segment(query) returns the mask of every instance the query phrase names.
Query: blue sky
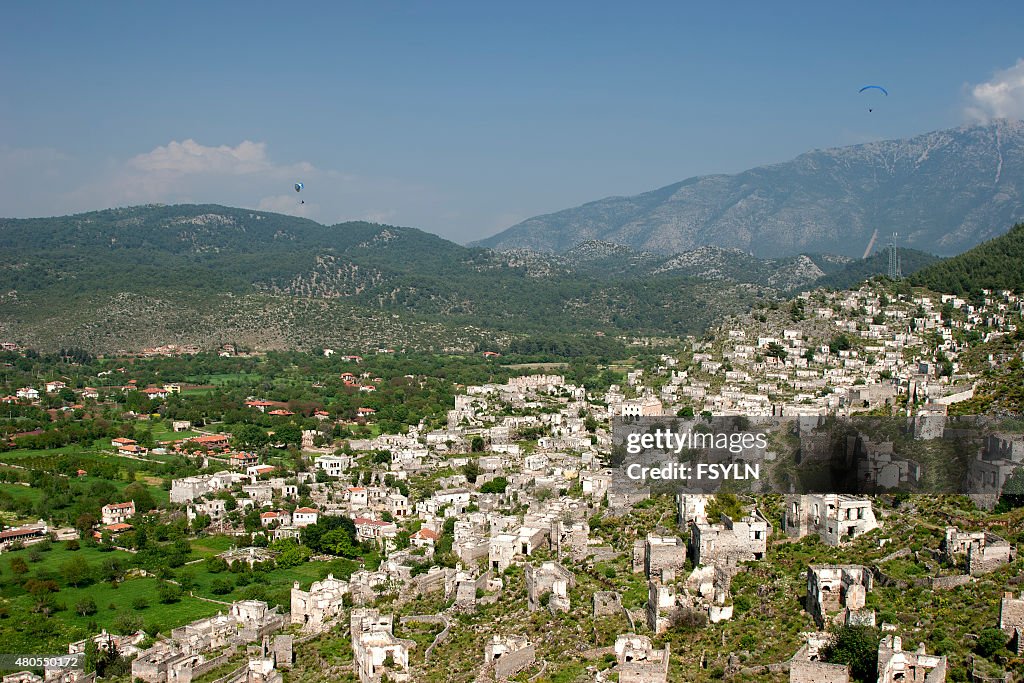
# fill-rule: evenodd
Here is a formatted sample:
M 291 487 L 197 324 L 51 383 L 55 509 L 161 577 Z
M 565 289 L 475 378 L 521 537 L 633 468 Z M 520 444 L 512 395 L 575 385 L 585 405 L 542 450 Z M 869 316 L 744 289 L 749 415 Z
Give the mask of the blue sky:
M 149 202 L 212 202 L 306 215 L 325 223 L 361 218 L 422 228 L 461 242 L 484 237 L 523 219 L 610 195 L 634 194 L 700 174 L 737 171 L 790 158 L 809 149 L 911 135 L 995 116 L 1024 116 L 1024 4 L 989 2 L 976 8 L 959 2 L 825 3 L 384 2 L 7 3 L 0 30 L 0 216 L 39 216 Z M 869 114 L 859 86 L 884 83 L 892 94 Z M 307 204 L 299 205 L 289 187 L 301 179 Z

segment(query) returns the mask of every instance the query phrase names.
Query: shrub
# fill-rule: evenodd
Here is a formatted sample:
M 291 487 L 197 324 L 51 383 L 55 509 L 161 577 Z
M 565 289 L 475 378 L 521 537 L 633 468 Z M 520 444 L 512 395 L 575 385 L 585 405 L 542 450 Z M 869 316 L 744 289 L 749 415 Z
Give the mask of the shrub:
M 89 616 L 96 613 L 98 609 L 96 604 L 92 597 L 87 596 L 76 602 L 75 611 L 81 616 Z
M 981 656 L 986 658 L 990 658 L 1002 650 L 1008 640 L 1000 628 L 991 627 L 982 630 L 977 640 L 975 647 L 975 652 Z
M 877 651 L 879 638 L 877 629 L 869 626 L 841 626 L 833 631 L 830 641 L 822 652 L 822 659 L 829 663 L 850 665 L 851 677 L 859 681 L 875 681 L 877 677 Z

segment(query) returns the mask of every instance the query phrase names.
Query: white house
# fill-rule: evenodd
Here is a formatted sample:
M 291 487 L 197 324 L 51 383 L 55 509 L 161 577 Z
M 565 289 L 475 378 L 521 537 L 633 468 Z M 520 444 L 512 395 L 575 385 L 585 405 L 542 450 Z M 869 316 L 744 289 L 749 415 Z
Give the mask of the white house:
M 134 501 L 120 503 L 114 503 L 106 505 L 101 509 L 102 521 L 104 525 L 109 525 L 123 523 L 134 516 L 136 512 Z
M 307 507 L 299 507 L 294 510 L 292 517 L 293 526 L 298 527 L 304 527 L 310 525 L 316 524 L 318 520 L 318 511 L 315 509 Z

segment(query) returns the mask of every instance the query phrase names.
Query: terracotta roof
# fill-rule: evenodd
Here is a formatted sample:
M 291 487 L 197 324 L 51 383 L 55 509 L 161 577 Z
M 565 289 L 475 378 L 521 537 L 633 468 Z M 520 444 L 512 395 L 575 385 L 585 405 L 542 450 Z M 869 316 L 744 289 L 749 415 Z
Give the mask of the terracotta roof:
M 196 437 L 189 440 L 199 443 L 214 443 L 228 440 L 228 437 L 224 435 L 204 435 Z
M 18 528 L 16 529 L 12 529 L 0 532 L 0 540 L 6 540 L 11 538 L 15 538 L 39 535 L 42 534 L 42 529 L 38 528 Z
M 305 514 L 312 513 L 318 513 L 317 509 L 306 507 L 295 508 L 295 513 L 301 513 Z
M 426 528 L 422 528 L 410 537 L 412 538 L 419 539 L 437 540 L 441 537 L 438 533 Z
M 388 526 L 394 523 L 378 520 L 370 519 L 368 518 L 358 517 L 353 520 L 355 525 L 382 526 Z

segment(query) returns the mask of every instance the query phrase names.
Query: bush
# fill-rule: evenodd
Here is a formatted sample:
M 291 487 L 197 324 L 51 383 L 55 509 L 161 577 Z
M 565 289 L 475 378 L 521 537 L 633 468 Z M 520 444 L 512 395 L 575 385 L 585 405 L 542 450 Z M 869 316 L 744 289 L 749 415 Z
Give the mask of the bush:
M 120 612 L 115 618 L 113 622 L 113 631 L 120 634 L 130 634 L 137 631 L 142 627 L 142 617 L 129 612 Z
M 98 610 L 96 603 L 92 597 L 87 596 L 76 602 L 75 611 L 81 616 L 89 616 L 95 614 Z
M 1008 640 L 1000 628 L 990 627 L 981 631 L 975 646 L 975 652 L 984 658 L 988 659 L 1002 650 Z
M 71 551 L 78 551 L 80 548 L 80 542 L 76 539 L 70 539 L 65 542 L 65 546 L 66 550 Z
M 162 583 L 158 589 L 158 593 L 160 602 L 166 604 L 171 604 L 180 601 L 182 594 L 182 589 L 177 585 L 169 583 Z
M 143 610 L 149 607 L 149 602 L 147 598 L 142 596 L 135 598 L 132 602 L 132 608 L 137 611 Z
M 822 652 L 822 659 L 829 663 L 850 665 L 852 679 L 865 682 L 877 680 L 877 656 L 879 637 L 877 629 L 869 626 L 841 626 L 833 631 L 830 641 Z

